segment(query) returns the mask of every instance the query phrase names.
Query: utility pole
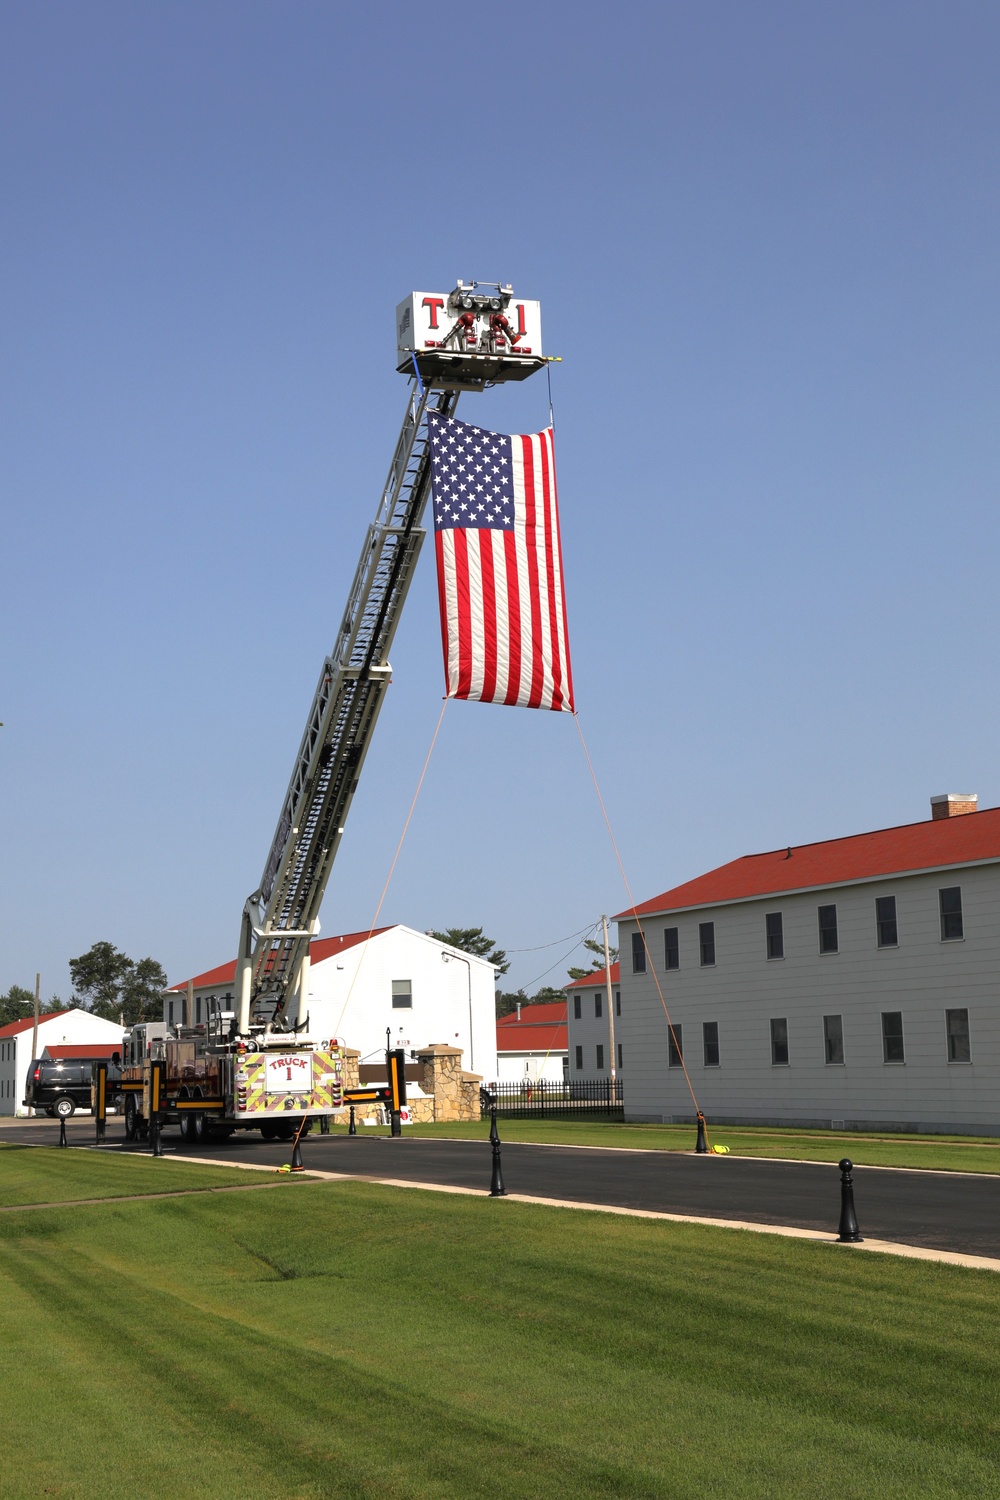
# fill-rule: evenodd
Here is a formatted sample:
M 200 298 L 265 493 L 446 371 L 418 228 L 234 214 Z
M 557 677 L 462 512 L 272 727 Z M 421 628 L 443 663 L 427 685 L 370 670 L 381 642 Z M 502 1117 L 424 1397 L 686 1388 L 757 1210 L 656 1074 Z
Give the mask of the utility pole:
M 616 1077 L 616 1060 L 614 1015 L 615 1009 L 611 973 L 611 967 L 608 932 L 608 921 L 606 915 L 601 915 L 602 926 L 609 1025 L 610 1059 L 610 1074 L 613 1094 Z
M 34 1002 L 34 1016 L 32 1050 L 32 1064 L 37 1060 L 37 1037 L 39 1022 L 40 998 L 40 973 L 36 972 L 36 980 Z M 29 1106 L 29 1117 L 34 1117 L 34 1106 Z

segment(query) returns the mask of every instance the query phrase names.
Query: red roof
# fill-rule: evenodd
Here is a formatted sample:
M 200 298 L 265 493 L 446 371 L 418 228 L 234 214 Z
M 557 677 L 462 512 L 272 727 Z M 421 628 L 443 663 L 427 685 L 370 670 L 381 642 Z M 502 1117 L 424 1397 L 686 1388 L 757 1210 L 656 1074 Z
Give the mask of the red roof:
M 1000 807 L 943 819 L 928 821 L 743 857 L 641 903 L 634 910 L 639 916 L 886 877 L 892 875 L 1000 860 Z M 617 914 L 624 921 L 634 915 L 632 909 Z
M 391 928 L 375 928 L 371 933 L 364 931 L 313 941 L 310 945 L 310 963 L 316 964 L 332 957 L 341 952 L 366 941 L 370 937 L 377 937 Z M 169 987 L 167 993 L 184 992 L 189 982 L 197 989 L 234 984 L 237 960 L 232 961 Z
M 34 1024 L 33 1016 L 26 1019 L 8 1024 L 0 1029 L 0 1038 L 10 1037 L 32 1028 Z M 39 1015 L 39 1027 L 47 1022 L 70 1013 L 70 1008 L 56 1012 L 43 1013 Z
M 606 985 L 606 973 L 603 967 L 568 983 L 563 988 L 567 990 L 585 987 L 602 987 Z M 617 961 L 611 964 L 611 984 L 620 983 L 620 966 Z
M 111 1056 L 112 1052 L 121 1050 L 121 1043 L 107 1042 L 103 1044 L 69 1044 L 48 1046 L 44 1049 L 48 1057 L 54 1061 L 79 1058 L 102 1058 Z
M 558 1052 L 568 1050 L 568 1039 L 566 1019 L 567 1002 L 545 1002 L 537 1005 L 522 1004 L 520 1021 L 516 1011 L 496 1020 L 497 1052 Z

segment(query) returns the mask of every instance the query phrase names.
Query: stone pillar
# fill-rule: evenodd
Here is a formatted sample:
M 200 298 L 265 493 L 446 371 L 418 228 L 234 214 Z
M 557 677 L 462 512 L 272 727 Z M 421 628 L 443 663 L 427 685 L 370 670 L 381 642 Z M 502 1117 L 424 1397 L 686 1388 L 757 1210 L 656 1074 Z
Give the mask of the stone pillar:
M 342 1060 L 342 1083 L 345 1090 L 359 1088 L 359 1066 L 360 1052 L 354 1048 L 341 1047 Z
M 440 1044 L 435 1044 L 419 1050 L 416 1055 L 421 1071 L 420 1086 L 424 1093 L 433 1097 L 435 1122 L 478 1120 L 480 1115 L 479 1104 L 479 1088 L 481 1076 L 463 1071 L 461 1067 L 462 1049 Z

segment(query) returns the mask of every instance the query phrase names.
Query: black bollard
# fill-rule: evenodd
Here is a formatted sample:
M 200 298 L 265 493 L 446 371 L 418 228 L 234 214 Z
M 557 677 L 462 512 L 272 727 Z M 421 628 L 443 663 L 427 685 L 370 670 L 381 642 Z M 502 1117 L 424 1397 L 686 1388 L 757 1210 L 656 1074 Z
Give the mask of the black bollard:
M 494 1103 L 491 1108 L 491 1121 L 490 1138 L 492 1153 L 492 1171 L 490 1197 L 507 1196 L 502 1174 L 501 1163 L 501 1144 L 497 1129 L 496 1116 L 496 1107 Z
M 709 1151 L 706 1128 L 706 1122 L 703 1113 L 699 1110 L 697 1114 L 697 1133 L 696 1154 L 707 1154 Z
M 348 1136 L 354 1136 L 358 1135 L 355 1118 L 355 1108 L 353 1104 L 350 1107 L 349 1123 Z
M 58 1144 L 60 1148 L 68 1148 L 68 1143 L 66 1133 L 66 1122 L 64 1117 L 60 1115 L 60 1127 L 59 1140 Z
M 162 1143 L 160 1122 L 158 1114 L 153 1114 L 150 1121 L 149 1128 L 149 1132 L 151 1143 L 151 1154 L 155 1157 L 161 1157 L 165 1154 Z
M 855 1210 L 853 1191 L 853 1164 L 850 1159 L 844 1158 L 839 1163 L 841 1174 L 841 1209 L 838 1242 L 847 1243 L 863 1243 L 863 1237 L 860 1233 Z
M 328 1135 L 330 1131 L 330 1127 L 329 1116 L 324 1115 L 320 1117 L 320 1131 L 321 1135 Z

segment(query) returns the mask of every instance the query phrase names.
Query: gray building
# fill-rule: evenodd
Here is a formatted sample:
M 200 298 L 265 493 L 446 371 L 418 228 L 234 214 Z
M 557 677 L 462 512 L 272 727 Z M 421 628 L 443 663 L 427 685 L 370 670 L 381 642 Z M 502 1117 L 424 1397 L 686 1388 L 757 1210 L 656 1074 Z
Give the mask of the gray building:
M 975 796 L 934 797 L 929 821 L 740 858 L 619 915 L 622 1011 L 616 1032 L 624 1050 L 625 1119 L 652 1121 L 691 1120 L 694 1095 L 710 1121 L 1000 1134 L 1000 808 L 978 811 Z
M 568 1081 L 600 1081 L 610 1078 L 612 1057 L 610 1020 L 605 970 L 601 969 L 574 981 L 564 987 L 567 999 Z M 620 1078 L 624 1067 L 624 1052 L 620 1030 L 621 1003 L 620 966 L 616 961 L 611 967 L 615 1062 L 616 1075 Z

